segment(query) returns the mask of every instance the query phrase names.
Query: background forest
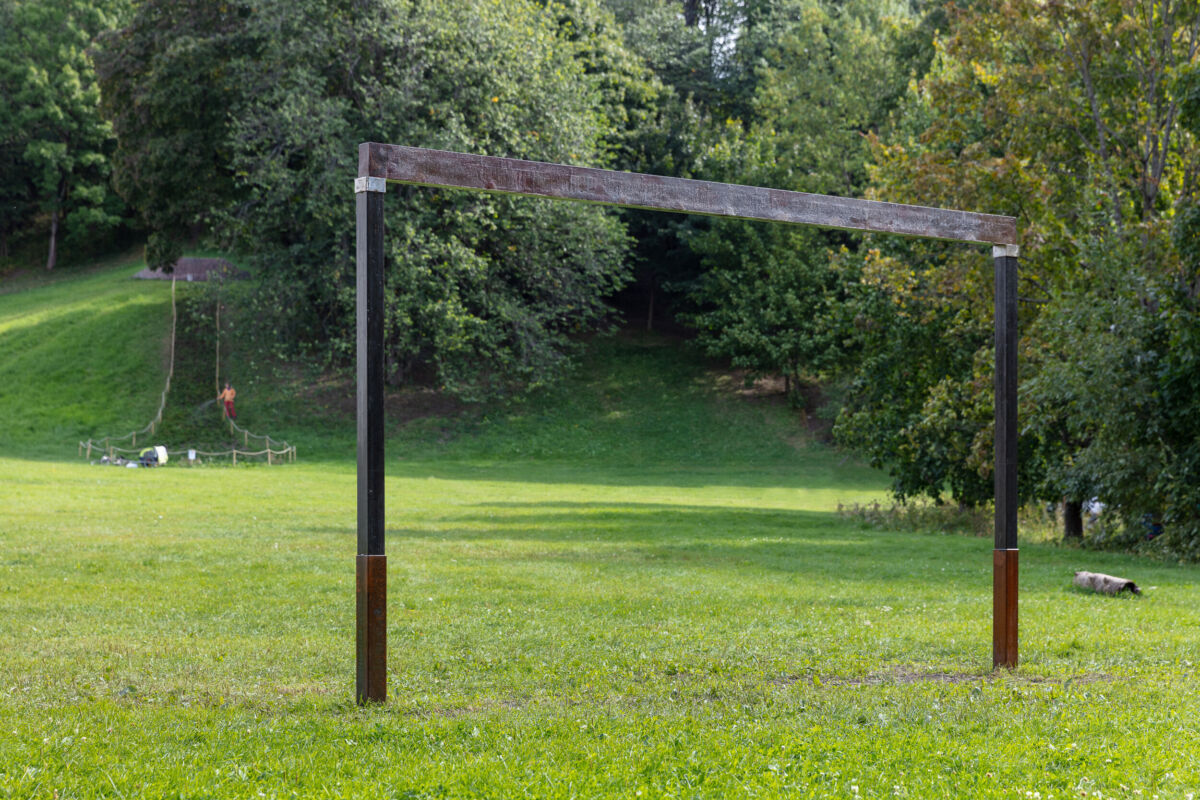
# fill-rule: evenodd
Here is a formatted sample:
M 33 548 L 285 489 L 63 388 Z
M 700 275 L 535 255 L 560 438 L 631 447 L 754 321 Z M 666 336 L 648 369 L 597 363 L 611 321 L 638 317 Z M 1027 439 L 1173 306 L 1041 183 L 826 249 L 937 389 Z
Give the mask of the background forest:
M 151 264 L 170 265 L 187 247 L 210 246 L 238 254 L 256 279 L 243 299 L 281 355 L 347 365 L 352 354 L 354 270 L 352 193 L 358 142 L 378 141 L 1015 215 L 1021 231 L 1021 488 L 1027 501 L 1064 503 L 1064 536 L 1083 536 L 1083 502 L 1099 496 L 1120 521 L 1088 529 L 1095 543 L 1131 547 L 1160 525 L 1153 548 L 1200 558 L 1200 3 L 1176 0 L 622 0 L 228 0 L 0 0 L 0 275 L 36 263 L 50 271 L 143 238 Z M 701 349 L 758 375 L 783 375 L 798 406 L 820 385 L 837 414 L 833 436 L 890 472 L 898 498 L 925 496 L 970 507 L 991 502 L 991 259 L 972 248 L 816 230 L 398 187 L 389 190 L 387 361 L 393 385 L 433 385 L 468 401 L 518 395 L 560 379 L 585 333 L 617 324 L 683 327 Z

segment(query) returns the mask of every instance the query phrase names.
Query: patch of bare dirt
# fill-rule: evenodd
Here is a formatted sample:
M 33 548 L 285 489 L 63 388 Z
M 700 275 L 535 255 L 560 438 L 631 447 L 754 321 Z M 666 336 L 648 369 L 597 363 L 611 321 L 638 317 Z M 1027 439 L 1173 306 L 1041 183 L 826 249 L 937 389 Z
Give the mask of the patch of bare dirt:
M 782 376 L 767 376 L 751 379 L 749 371 L 742 369 L 733 369 L 728 371 L 710 373 L 713 384 L 720 393 L 744 399 L 779 404 L 786 403 L 786 383 Z
M 388 389 L 385 394 L 385 416 L 390 424 L 402 424 L 418 419 L 429 417 L 449 417 L 457 415 L 466 409 L 465 404 L 448 395 L 427 387 L 408 387 L 400 389 Z M 329 375 L 299 387 L 296 392 L 308 402 L 344 418 L 354 418 L 357 409 L 356 388 L 353 379 Z
M 726 371 L 708 373 L 713 384 L 719 393 L 747 402 L 783 406 L 788 404 L 788 382 L 780 374 L 751 378 L 748 369 L 731 369 Z M 802 448 L 813 439 L 828 442 L 832 440 L 832 421 L 821 418 L 814 412 L 825 404 L 825 397 L 820 386 L 814 383 L 803 382 L 799 385 L 798 392 L 802 401 L 802 407 L 794 410 L 802 425 L 800 431 L 785 438 L 788 444 L 795 448 Z

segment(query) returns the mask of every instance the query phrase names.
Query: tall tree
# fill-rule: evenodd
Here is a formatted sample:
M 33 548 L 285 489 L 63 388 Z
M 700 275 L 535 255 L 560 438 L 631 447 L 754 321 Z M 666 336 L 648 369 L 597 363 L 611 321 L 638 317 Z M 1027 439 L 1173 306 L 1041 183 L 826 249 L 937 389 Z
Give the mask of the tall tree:
M 235 67 L 242 58 L 251 56 L 259 44 L 250 37 L 248 26 L 254 5 L 240 2 L 217 4 L 200 0 L 141 3 L 129 25 L 102 36 L 95 58 L 103 92 L 103 109 L 121 137 L 115 157 L 115 187 L 138 214 L 149 233 L 146 257 L 150 266 L 170 270 L 186 244 L 213 228 L 212 213 L 236 201 L 237 195 L 229 142 L 232 113 L 245 98 Z
M 896 57 L 896 33 L 912 24 L 906 8 L 864 1 L 790 0 L 774 3 L 746 3 L 741 9 L 743 25 L 736 62 L 758 65 L 746 71 L 754 88 L 742 124 L 728 126 L 732 135 L 715 155 L 725 168 L 724 180 L 812 192 L 860 197 L 866 186 L 868 151 L 866 135 L 884 126 L 905 82 Z M 794 388 L 802 375 L 831 370 L 844 358 L 841 308 L 854 273 L 834 266 L 833 252 L 858 240 L 841 233 L 775 229 L 720 220 L 688 240 L 701 257 L 705 268 L 690 292 L 697 309 L 689 317 L 699 331 L 701 344 L 712 354 L 726 356 L 757 373 L 781 373 Z
M 169 235 L 203 219 L 259 269 L 261 318 L 275 340 L 337 358 L 352 353 L 354 219 L 350 191 L 360 141 L 382 141 L 559 162 L 601 164 L 622 152 L 620 140 L 605 142 L 602 122 L 614 107 L 604 101 L 603 89 L 625 83 L 609 81 L 608 66 L 622 60 L 582 54 L 596 39 L 560 23 L 569 8 L 532 2 L 365 0 L 240 0 L 213 9 L 209 4 L 184 5 L 184 22 L 174 25 L 178 2 L 145 0 L 130 26 L 105 43 L 105 84 L 122 142 L 120 183 L 148 198 L 170 196 L 177 178 L 167 157 L 176 142 L 190 143 L 198 180 L 212 175 L 212 186 L 196 200 L 168 205 L 155 228 Z M 624 281 L 626 240 L 618 220 L 604 209 L 485 195 L 396 187 L 389 190 L 387 343 L 390 377 L 395 383 L 421 376 L 469 398 L 546 382 L 568 361 L 571 334 L 597 325 L 606 315 L 605 297 Z M 157 83 L 164 74 L 214 76 L 180 98 Z
M 51 271 L 57 263 L 61 228 L 67 225 L 78 233 L 111 227 L 121 220 L 108 186 L 110 168 L 109 157 L 115 143 L 111 127 L 99 113 L 100 94 L 88 49 L 95 36 L 112 25 L 121 4 L 85 0 L 6 0 L 1 16 L 7 23 L 0 32 L 0 81 L 9 100 L 0 112 L 0 154 L 8 177 L 26 184 L 36 208 L 48 217 L 49 236 L 46 268 Z M 21 200 L 13 198 L 9 202 L 19 210 Z
M 1184 102 L 1175 81 L 1197 57 L 1200 11 L 1196 4 L 1161 0 L 1038 3 L 1028 0 L 967 5 L 951 14 L 948 34 L 939 41 L 931 72 L 908 100 L 898 139 L 875 147 L 875 193 L 888 199 L 1012 214 L 1020 218 L 1023 241 L 1021 282 L 1022 368 L 1022 492 L 1066 502 L 1070 510 L 1103 488 L 1112 496 L 1130 497 L 1149 480 L 1139 468 L 1124 472 L 1122 491 L 1114 489 L 1119 463 L 1150 463 L 1117 460 L 1103 467 L 1086 453 L 1112 452 L 1118 403 L 1095 395 L 1099 384 L 1125 388 L 1127 400 L 1147 385 L 1138 348 L 1155 349 L 1150 325 L 1120 324 L 1109 316 L 1114 309 L 1162 309 L 1164 287 L 1192 280 L 1168 236 L 1174 207 L 1195 188 L 1197 140 L 1178 125 Z M 976 353 L 938 380 L 910 385 L 912 402 L 904 420 L 895 421 L 893 402 L 866 389 L 882 377 L 861 373 L 862 392 L 851 396 L 843 431 L 871 431 L 884 420 L 907 432 L 904 438 L 877 453 L 904 485 L 924 485 L 931 494 L 941 494 L 949 474 L 990 476 L 990 343 L 986 335 L 991 305 L 986 258 L 927 245 L 904 245 L 884 253 L 913 277 L 886 286 L 897 307 L 935 309 L 949 322 L 946 352 L 958 349 L 960 340 L 973 341 Z M 1079 363 L 1109 351 L 1126 372 L 1118 381 L 1111 363 L 1091 377 L 1065 381 Z M 946 404 L 945 396 L 975 398 L 970 403 Z M 925 469 L 931 455 L 942 459 L 939 470 Z

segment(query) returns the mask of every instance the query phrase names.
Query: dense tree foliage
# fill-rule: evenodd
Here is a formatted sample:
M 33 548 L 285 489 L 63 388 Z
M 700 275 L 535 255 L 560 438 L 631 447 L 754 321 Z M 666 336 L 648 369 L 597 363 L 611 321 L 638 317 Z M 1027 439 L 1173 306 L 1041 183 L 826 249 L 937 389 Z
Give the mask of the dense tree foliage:
M 170 269 L 188 242 L 211 226 L 212 215 L 233 201 L 236 193 L 227 130 L 246 95 L 235 66 L 241 58 L 252 56 L 256 45 L 246 27 L 251 9 L 246 5 L 180 1 L 141 3 L 129 25 L 104 36 L 96 53 L 106 115 L 113 121 L 122 143 L 115 157 L 115 186 L 140 216 L 150 235 L 146 255 L 151 266 Z
M 200 3 L 191 23 L 165 25 L 177 2 L 144 2 L 133 24 L 109 41 L 103 63 L 121 142 L 141 140 L 118 161 L 122 182 L 146 198 L 164 197 L 148 219 L 157 234 L 172 239 L 207 216 L 219 234 L 250 259 L 264 280 L 263 315 L 284 341 L 308 343 L 335 355 L 351 352 L 354 219 L 351 184 L 359 141 L 381 141 L 571 163 L 603 163 L 632 149 L 642 75 L 603 28 L 606 21 L 588 4 L 542 6 L 531 2 L 279 2 L 271 0 L 225 4 L 220 12 Z M 626 239 L 616 217 L 603 209 L 466 193 L 395 188 L 388 194 L 388 352 L 392 380 L 402 381 L 420 369 L 432 369 L 439 384 L 466 396 L 532 385 L 553 377 L 568 351 L 568 335 L 598 323 L 607 311 L 603 300 L 622 284 Z M 171 201 L 180 177 L 167 156 L 182 147 L 206 184 L 207 197 Z M 199 72 L 217 78 L 183 99 L 155 83 L 164 74 Z M 611 119 L 629 107 L 635 121 Z
M 45 216 L 48 233 L 45 267 L 52 270 L 57 263 L 60 228 L 75 242 L 118 224 L 124 211 L 109 185 L 110 157 L 114 144 L 111 126 L 99 112 L 100 95 L 88 49 L 96 35 L 113 25 L 124 5 L 118 1 L 76 0 L 3 0 L 0 4 L 0 108 L 0 255 L 6 255 L 9 235 L 35 224 L 35 216 Z
M 1019 216 L 1022 233 L 1022 494 L 1066 503 L 1068 532 L 1079 532 L 1079 503 L 1098 494 L 1128 523 L 1163 516 L 1166 500 L 1150 490 L 1167 472 L 1168 440 L 1156 437 L 1176 412 L 1162 405 L 1166 363 L 1178 355 L 1163 320 L 1187 324 L 1195 273 L 1170 235 L 1173 219 L 1186 219 L 1196 190 L 1197 139 L 1178 123 L 1187 98 L 1181 77 L 1196 60 L 1200 14 L 1194 5 L 1151 2 L 1042 4 L 1017 0 L 976 5 L 951 17 L 951 33 L 939 44 L 931 72 L 910 97 L 898 140 L 876 142 L 876 194 L 892 199 L 1010 213 Z M 942 321 L 943 337 L 976 353 L 973 358 L 943 359 L 940 374 L 924 376 L 895 359 L 888 373 L 860 371 L 841 426 L 847 440 L 867 448 L 897 476 L 898 487 L 975 503 L 987 499 L 991 456 L 989 322 L 990 276 L 983 258 L 937 247 L 889 244 L 880 259 L 867 250 L 864 263 L 893 261 L 887 272 L 912 276 L 887 288 L 897 305 Z M 897 419 L 895 397 L 878 393 L 880 380 L 903 385 L 904 413 Z M 1176 517 L 1175 534 L 1192 537 Z
M 724 180 L 803 191 L 856 197 L 865 190 L 869 153 L 866 135 L 883 127 L 903 85 L 897 57 L 898 33 L 911 26 L 907 9 L 865 0 L 833 3 L 822 0 L 791 0 L 772 4 L 750 4 L 744 9 L 746 27 L 730 60 L 748 66 L 738 84 L 752 90 L 741 125 L 731 126 L 738 138 L 716 154 Z M 705 348 L 757 373 L 782 373 L 794 388 L 802 375 L 826 374 L 843 362 L 845 338 L 840 310 L 857 275 L 835 263 L 831 252 L 850 240 L 845 234 L 722 221 L 688 240 L 704 266 L 690 293 L 695 309 L 690 317 Z

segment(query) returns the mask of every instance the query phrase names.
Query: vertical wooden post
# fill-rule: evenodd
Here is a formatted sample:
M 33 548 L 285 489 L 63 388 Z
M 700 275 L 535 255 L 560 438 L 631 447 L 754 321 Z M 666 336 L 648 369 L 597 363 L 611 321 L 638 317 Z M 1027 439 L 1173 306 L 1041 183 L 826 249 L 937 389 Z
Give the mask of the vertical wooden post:
M 1017 474 L 1018 419 L 1017 410 L 1017 343 L 1018 339 L 1017 286 L 1019 248 L 1015 244 L 993 247 L 995 285 L 995 423 L 994 438 L 995 460 L 995 498 L 993 580 L 993 667 L 1016 668 L 1018 660 L 1018 561 L 1017 516 L 1018 505 Z
M 385 179 L 373 177 L 360 177 L 355 182 L 356 224 L 357 424 L 357 517 L 358 551 L 356 566 L 356 699 L 359 704 L 386 702 L 386 568 L 384 512 L 384 303 L 384 205 Z

